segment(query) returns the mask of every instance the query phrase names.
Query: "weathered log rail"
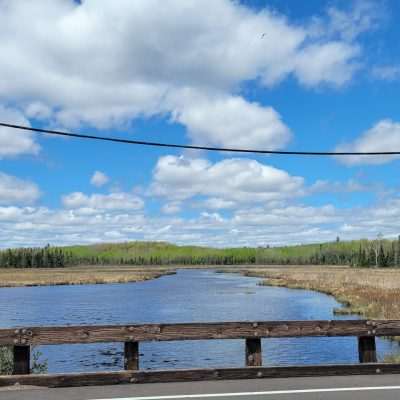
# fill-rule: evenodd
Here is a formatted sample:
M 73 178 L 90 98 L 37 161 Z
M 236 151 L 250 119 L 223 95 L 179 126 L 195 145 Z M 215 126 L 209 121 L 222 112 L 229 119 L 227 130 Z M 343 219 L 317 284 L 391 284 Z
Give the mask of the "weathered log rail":
M 73 386 L 103 384 L 159 382 L 194 380 L 239 379 L 304 376 L 391 373 L 400 373 L 400 364 L 377 364 L 375 336 L 400 336 L 400 320 L 336 320 L 334 321 L 271 321 L 169 324 L 140 324 L 93 326 L 39 327 L 7 329 L 0 329 L 0 345 L 13 346 L 14 370 L 12 376 L 0 376 L 0 386 L 11 385 L 16 383 L 43 386 Z M 246 368 L 177 370 L 163 371 L 139 371 L 139 342 L 151 341 L 212 340 L 210 339 L 244 339 L 246 344 L 245 357 Z M 30 375 L 30 346 L 88 343 L 100 343 L 103 342 L 124 342 L 124 361 L 125 371 L 94 373 Z M 262 338 L 315 337 L 341 337 L 353 336 L 358 338 L 359 364 L 343 365 L 276 367 L 262 367 Z

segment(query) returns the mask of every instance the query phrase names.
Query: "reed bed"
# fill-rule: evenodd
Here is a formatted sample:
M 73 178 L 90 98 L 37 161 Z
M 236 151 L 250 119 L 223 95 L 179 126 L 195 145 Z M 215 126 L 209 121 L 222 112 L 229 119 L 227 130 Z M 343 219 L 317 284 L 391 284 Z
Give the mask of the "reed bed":
M 344 307 L 335 311 L 338 313 L 355 313 L 367 318 L 382 319 L 400 319 L 400 269 L 392 269 L 352 268 L 346 267 L 277 267 L 247 268 L 240 271 L 246 275 L 264 278 L 261 284 L 266 285 L 319 291 L 334 296 Z
M 0 287 L 40 286 L 61 285 L 103 284 L 110 283 L 124 283 L 148 280 L 157 278 L 161 276 L 175 273 L 171 268 L 138 267 L 118 266 L 90 266 L 86 267 L 80 266 L 81 267 L 57 268 L 13 269 L 0 269 Z

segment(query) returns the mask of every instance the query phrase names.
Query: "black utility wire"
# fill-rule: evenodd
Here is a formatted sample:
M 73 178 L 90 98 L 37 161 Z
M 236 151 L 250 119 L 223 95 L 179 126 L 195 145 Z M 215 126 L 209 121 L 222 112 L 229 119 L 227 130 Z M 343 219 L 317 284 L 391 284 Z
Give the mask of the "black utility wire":
M 247 149 L 214 147 L 178 144 L 124 139 L 118 138 L 75 133 L 62 131 L 28 127 L 28 126 L 19 125 L 0 122 L 0 126 L 15 129 L 29 131 L 37 133 L 61 136 L 76 138 L 97 140 L 120 143 L 126 144 L 150 146 L 156 147 L 177 148 L 199 150 L 225 152 L 250 153 L 261 154 L 284 155 L 320 156 L 374 156 L 379 155 L 383 156 L 388 155 L 400 155 L 400 151 L 374 152 L 337 152 L 315 151 L 290 151 L 268 150 Z

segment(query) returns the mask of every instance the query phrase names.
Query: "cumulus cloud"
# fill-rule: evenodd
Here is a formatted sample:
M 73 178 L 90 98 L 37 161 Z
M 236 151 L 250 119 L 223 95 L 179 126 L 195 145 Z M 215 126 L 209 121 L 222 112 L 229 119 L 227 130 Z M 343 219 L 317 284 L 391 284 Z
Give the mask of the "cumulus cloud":
M 45 208 L 21 207 L 0 207 L 0 246 L 9 246 L 57 244 L 93 243 L 98 242 L 137 240 L 161 240 L 184 244 L 196 244 L 212 246 L 255 246 L 268 244 L 272 245 L 296 243 L 306 243 L 314 241 L 334 239 L 340 230 L 341 223 L 345 221 L 352 223 L 351 218 L 346 218 L 331 206 L 317 207 L 298 206 L 294 207 L 254 208 L 240 210 L 231 217 L 224 217 L 218 212 L 200 212 L 198 216 L 188 219 L 173 217 L 147 217 L 139 212 L 130 210 L 98 210 L 93 214 L 80 213 L 78 209 L 57 210 Z M 360 225 L 356 220 L 355 227 Z
M 109 182 L 109 178 L 107 175 L 100 171 L 95 171 L 91 178 L 90 183 L 95 186 L 98 187 L 99 187 L 103 186 Z
M 7 174 L 0 172 L 0 205 L 30 204 L 35 202 L 40 196 L 40 191 L 37 185 L 31 182 L 23 180 Z
M 349 81 L 355 71 L 360 66 L 356 63 L 349 64 L 343 63 L 343 59 L 353 59 L 358 55 L 359 51 L 358 47 L 354 46 L 350 46 L 345 43 L 337 42 L 330 42 L 325 44 L 311 45 L 304 49 L 297 57 L 296 62 L 298 73 L 298 78 L 300 82 L 307 86 L 314 86 L 321 82 L 329 82 L 339 86 L 344 83 Z
M 225 96 L 212 99 L 204 99 L 190 103 L 190 101 L 183 107 L 181 112 L 176 112 L 173 119 L 187 126 L 191 136 L 196 143 L 212 143 L 222 146 L 236 148 L 246 147 L 250 145 L 260 149 L 277 149 L 283 147 L 288 141 L 290 137 L 290 132 L 288 128 L 282 121 L 280 116 L 273 108 L 263 107 L 257 103 L 246 102 L 242 97 Z
M 151 192 L 156 195 L 178 200 L 182 200 L 198 196 L 210 196 L 219 200 L 213 200 L 215 205 L 218 201 L 221 206 L 230 202 L 240 203 L 251 202 L 264 202 L 300 196 L 304 190 L 304 181 L 302 177 L 292 176 L 285 171 L 247 159 L 227 159 L 214 163 L 202 158 L 193 159 L 173 156 L 166 156 L 159 159 L 154 171 L 153 182 Z
M 28 125 L 28 118 L 58 126 L 76 127 L 87 124 L 100 128 L 119 126 L 137 117 L 165 116 L 173 123 L 183 124 L 193 142 L 235 147 L 282 148 L 290 141 L 291 131 L 276 109 L 243 98 L 240 89 L 242 83 L 251 80 L 262 86 L 272 87 L 288 77 L 309 88 L 321 85 L 341 87 L 351 80 L 362 61 L 362 48 L 358 37 L 364 32 L 374 28 L 374 11 L 357 3 L 345 11 L 330 7 L 326 15 L 307 21 L 299 22 L 267 9 L 256 11 L 234 0 L 185 0 L 185 5 L 179 0 L 114 0 L 43 0 L 35 2 L 20 0 L 0 0 L 0 45 L 3 53 L 0 68 L 0 104 L 16 104 L 17 109 L 0 105 L 0 119 Z M 330 205 L 315 207 L 293 203 L 297 197 L 309 194 L 303 178 L 253 160 L 232 158 L 217 162 L 196 158 L 167 156 L 159 159 L 154 171 L 151 193 L 158 195 L 165 203 L 161 205 L 162 216 L 145 216 L 143 200 L 135 194 L 117 191 L 107 194 L 68 193 L 62 199 L 63 209 L 32 206 L 40 194 L 36 185 L 4 174 L 0 175 L 0 245 L 16 246 L 134 240 L 168 240 L 173 242 L 223 246 L 295 243 L 333 239 L 339 231 L 349 236 L 367 226 L 371 213 L 366 209 L 359 219 Z M 0 158 L 39 153 L 40 148 L 31 134 L 0 129 Z M 375 228 L 387 232 L 396 232 L 393 215 L 385 215 L 385 204 L 374 217 Z M 98 170 L 91 178 L 93 186 L 101 187 L 109 177 Z M 188 198 L 196 207 L 187 218 L 179 212 Z M 317 183 L 313 190 L 326 190 L 328 183 Z M 395 201 L 389 205 L 400 210 Z
M 50 118 L 52 114 L 52 110 L 46 105 L 41 102 L 33 101 L 28 104 L 24 110 L 27 117 L 34 119 L 41 120 L 46 120 Z
M 279 229 L 286 229 L 294 223 L 298 226 L 301 225 L 305 226 L 338 222 L 339 220 L 337 210 L 331 205 L 326 205 L 321 207 L 317 207 L 297 205 L 293 206 L 275 207 L 270 209 L 260 208 L 239 210 L 234 216 L 234 220 L 238 226 L 243 225 L 248 225 L 273 226 Z
M 146 217 L 142 214 L 132 210 L 98 210 L 94 213 L 82 213 L 77 209 L 56 210 L 47 208 L 17 207 L 0 207 L 0 246 L 33 246 L 44 245 L 48 243 L 60 245 L 133 240 L 161 240 L 184 244 L 193 243 L 212 246 L 233 246 L 274 244 L 307 242 L 319 239 L 335 237 L 333 232 L 322 224 L 335 219 L 326 211 L 319 212 L 318 208 L 312 209 L 313 219 L 307 212 L 295 211 L 289 212 L 285 217 L 285 208 L 264 209 L 241 211 L 241 214 L 227 219 L 217 212 L 200 212 L 197 217 L 187 219 L 172 217 Z M 281 216 L 267 218 L 268 213 Z M 259 223 L 260 217 L 266 223 Z M 264 229 L 267 222 L 269 229 Z
M 146 216 L 139 210 L 100 208 L 95 209 L 81 208 L 52 209 L 44 207 L 36 207 L 0 206 L 0 246 L 35 246 L 48 244 L 77 244 L 116 241 L 141 240 L 158 240 L 169 241 L 181 244 L 193 244 L 213 246 L 255 246 L 293 244 L 334 240 L 338 234 L 344 240 L 363 237 L 374 238 L 379 231 L 386 236 L 394 236 L 399 234 L 398 221 L 400 214 L 400 199 L 395 197 L 369 207 L 360 207 L 356 209 L 339 209 L 329 204 L 318 206 L 280 202 L 274 204 L 244 205 L 229 216 L 217 211 L 199 211 L 198 215 L 188 218 L 178 217 L 174 215 L 160 216 Z
M 20 131 L 4 127 L 0 127 L 0 159 L 8 157 L 14 157 L 23 154 L 37 154 L 40 149 L 39 145 L 36 143 L 32 134 L 28 132 Z M 0 122 L 30 126 L 29 122 L 20 111 L 11 108 L 5 107 L 0 104 Z
M 139 210 L 143 208 L 144 204 L 142 199 L 135 195 L 129 193 L 121 192 L 111 193 L 106 195 L 98 194 L 87 195 L 81 192 L 75 192 L 70 194 L 63 196 L 62 200 L 63 204 L 66 208 L 72 209 L 117 210 Z
M 139 116 L 171 113 L 177 115 L 177 121 L 186 124 L 195 139 L 215 143 L 231 144 L 233 135 L 221 126 L 234 116 L 247 114 L 240 124 L 241 131 L 235 139 L 244 145 L 283 146 L 288 138 L 288 131 L 276 111 L 231 95 L 243 81 L 256 79 L 263 85 L 271 86 L 290 76 L 307 86 L 323 84 L 341 86 L 350 80 L 358 63 L 361 47 L 354 41 L 359 33 L 349 33 L 333 38 L 330 29 L 315 29 L 314 22 L 294 23 L 284 16 L 266 9 L 258 12 L 237 2 L 226 0 L 187 0 L 184 8 L 180 0 L 146 0 L 133 2 L 128 0 L 87 0 L 80 3 L 69 0 L 45 0 L 33 3 L 20 0 L 3 0 L 0 5 L 0 40 L 2 51 L 0 98 L 23 103 L 27 114 L 33 118 L 49 118 L 57 124 L 75 127 L 82 123 L 88 123 L 101 128 L 118 125 Z M 209 127 L 199 123 L 196 116 L 211 111 L 215 105 L 222 111 L 220 117 L 214 114 Z M 327 15 L 337 25 L 344 25 L 341 30 L 348 31 L 350 25 L 342 23 L 347 13 Z M 194 101 L 187 105 L 179 101 L 188 90 L 197 94 L 198 104 Z M 356 19 L 364 32 L 368 25 L 363 17 Z
M 362 208 L 360 207 L 352 211 L 348 218 L 344 220 L 340 227 L 340 231 L 348 237 L 357 238 L 375 238 L 380 233 L 387 237 L 398 237 L 400 233 L 397 223 L 400 217 L 400 201 L 399 197 L 393 197 L 373 206 Z
M 400 151 L 400 123 L 387 119 L 379 122 L 370 129 L 365 132 L 352 143 L 346 143 L 339 145 L 336 149 L 337 152 L 381 152 Z M 344 164 L 351 166 L 356 165 L 379 164 L 384 164 L 400 157 L 396 155 L 391 155 L 387 156 L 338 156 L 337 159 Z

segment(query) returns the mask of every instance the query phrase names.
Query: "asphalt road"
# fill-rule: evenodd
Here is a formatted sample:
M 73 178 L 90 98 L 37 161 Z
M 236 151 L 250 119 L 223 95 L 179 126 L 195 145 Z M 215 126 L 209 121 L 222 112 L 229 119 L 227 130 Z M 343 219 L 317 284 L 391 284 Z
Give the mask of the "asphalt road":
M 48 389 L 32 388 L 0 388 L 0 400 L 109 400 L 113 399 L 134 400 L 169 400 L 202 399 L 217 400 L 239 399 L 270 400 L 274 399 L 285 400 L 330 400 L 334 399 L 343 400 L 377 400 L 400 400 L 400 375 L 387 375 L 383 376 L 361 376 L 275 379 L 232 381 L 198 382 L 188 383 L 148 384 L 73 388 Z

